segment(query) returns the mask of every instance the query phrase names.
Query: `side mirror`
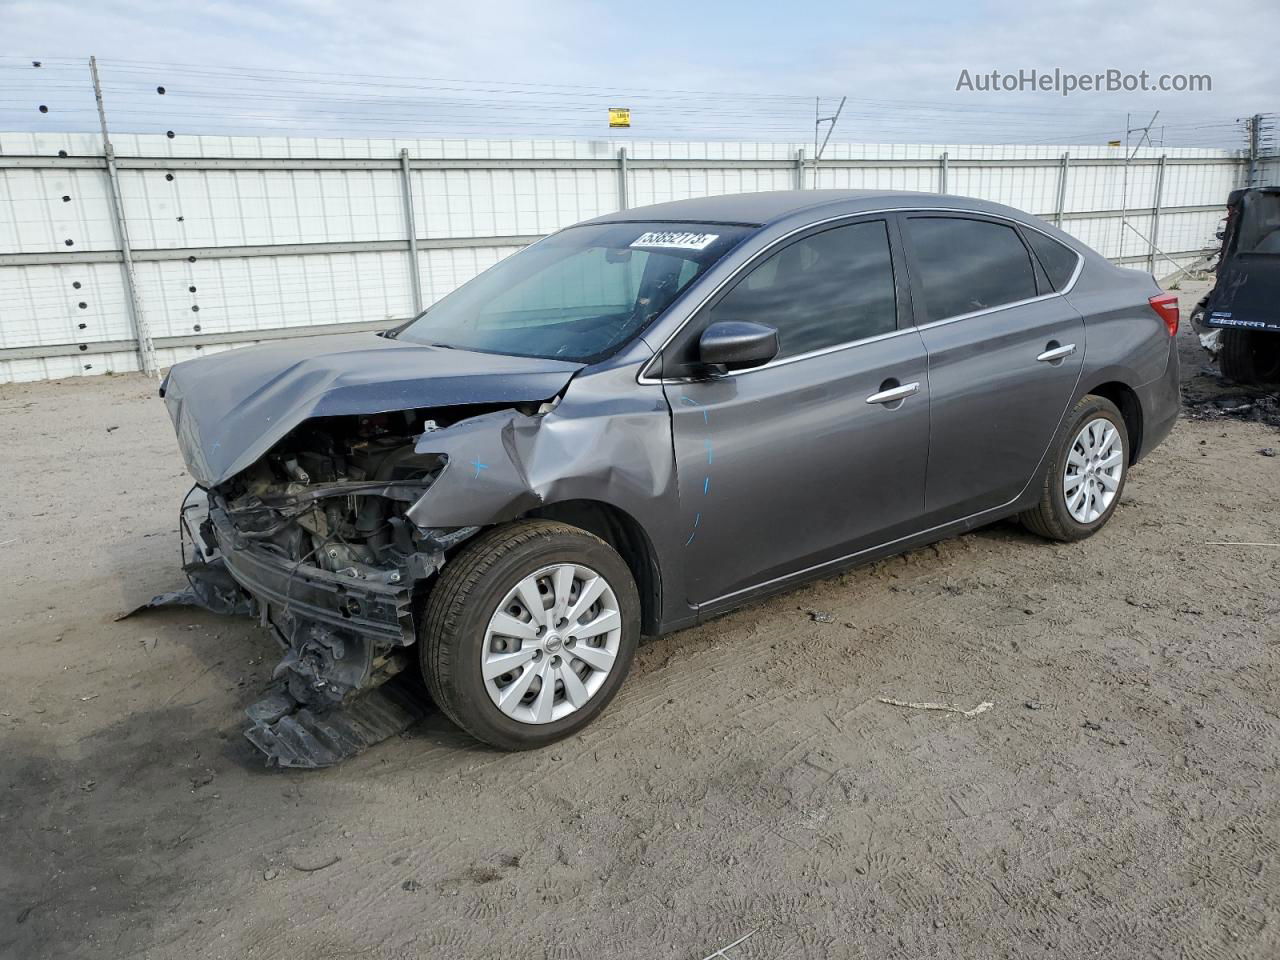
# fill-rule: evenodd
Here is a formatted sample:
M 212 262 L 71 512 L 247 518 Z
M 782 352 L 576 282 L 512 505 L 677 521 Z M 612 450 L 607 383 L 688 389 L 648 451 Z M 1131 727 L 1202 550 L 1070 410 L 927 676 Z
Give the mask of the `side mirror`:
M 737 321 L 721 321 L 709 325 L 700 336 L 698 358 L 702 365 L 713 368 L 718 367 L 725 371 L 761 365 L 773 359 L 779 351 L 777 332 L 775 328 L 753 322 Z

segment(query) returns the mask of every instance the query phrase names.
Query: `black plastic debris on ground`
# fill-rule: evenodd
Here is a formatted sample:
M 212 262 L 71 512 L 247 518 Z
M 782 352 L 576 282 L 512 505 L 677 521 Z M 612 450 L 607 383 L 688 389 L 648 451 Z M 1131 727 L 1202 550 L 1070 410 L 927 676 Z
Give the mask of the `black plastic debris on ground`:
M 284 690 L 276 690 L 245 710 L 253 724 L 245 732 L 245 737 L 266 755 L 268 766 L 312 769 L 332 766 L 406 729 L 426 714 L 420 698 L 401 684 L 393 682 L 364 693 L 346 705 L 323 710 L 300 704 Z
M 1189 417 L 1200 420 L 1218 420 L 1229 419 L 1261 423 L 1280 428 L 1280 394 L 1255 390 L 1248 392 L 1244 391 L 1199 398 L 1184 398 L 1184 406 Z
M 188 579 L 188 588 L 156 596 L 147 602 L 115 617 L 116 621 L 126 619 L 146 610 L 170 606 L 184 606 L 201 607 L 217 614 L 232 616 L 250 616 L 253 612 L 249 599 L 236 583 L 220 559 L 212 563 L 196 561 L 185 564 L 183 569 Z

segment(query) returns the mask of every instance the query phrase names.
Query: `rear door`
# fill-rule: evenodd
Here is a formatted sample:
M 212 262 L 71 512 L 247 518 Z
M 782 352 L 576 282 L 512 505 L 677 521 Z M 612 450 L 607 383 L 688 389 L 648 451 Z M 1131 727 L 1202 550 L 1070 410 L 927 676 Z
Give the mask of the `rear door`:
M 931 434 L 925 497 L 925 527 L 960 518 L 1008 503 L 1031 481 L 1073 396 L 1084 360 L 1084 320 L 1054 288 L 1017 226 L 1001 219 L 921 212 L 902 216 L 916 317 L 928 356 Z
M 747 590 L 897 536 L 915 524 L 922 506 L 928 441 L 928 382 L 923 345 L 911 322 L 893 222 L 881 216 L 817 229 L 788 241 L 761 258 L 698 313 L 663 353 L 664 386 L 672 410 L 682 529 L 686 531 L 687 597 L 695 604 L 729 600 Z M 725 320 L 756 321 L 778 329 L 781 353 L 767 365 L 712 378 L 697 374 L 696 339 L 709 323 Z M 867 398 L 901 388 L 880 403 Z

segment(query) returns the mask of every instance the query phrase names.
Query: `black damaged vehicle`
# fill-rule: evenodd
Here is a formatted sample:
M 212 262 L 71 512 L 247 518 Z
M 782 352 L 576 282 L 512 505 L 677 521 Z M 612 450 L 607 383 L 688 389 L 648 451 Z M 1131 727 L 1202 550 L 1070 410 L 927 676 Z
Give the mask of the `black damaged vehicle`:
M 563 230 L 502 261 L 404 325 L 384 333 L 317 336 L 223 353 L 174 365 L 161 389 L 196 487 L 182 511 L 192 597 L 214 610 L 254 614 L 284 648 L 272 694 L 250 708 L 249 739 L 282 766 L 326 766 L 408 725 L 426 699 L 395 674 L 420 674 L 437 706 L 478 739 L 505 749 L 538 747 L 576 732 L 603 710 L 623 682 L 640 636 L 676 630 L 795 584 L 1014 515 L 1046 538 L 1075 541 L 1093 534 L 1114 515 L 1129 468 L 1166 436 L 1178 415 L 1177 302 L 1146 274 L 1120 269 L 1045 222 L 994 203 L 928 194 L 806 191 L 719 196 L 620 212 Z
M 1192 314 L 1193 327 L 1199 334 L 1202 345 L 1218 359 L 1223 376 L 1241 384 L 1280 384 L 1280 187 L 1238 189 L 1229 195 L 1226 223 L 1221 233 L 1221 244 L 1213 289 L 1197 304 Z

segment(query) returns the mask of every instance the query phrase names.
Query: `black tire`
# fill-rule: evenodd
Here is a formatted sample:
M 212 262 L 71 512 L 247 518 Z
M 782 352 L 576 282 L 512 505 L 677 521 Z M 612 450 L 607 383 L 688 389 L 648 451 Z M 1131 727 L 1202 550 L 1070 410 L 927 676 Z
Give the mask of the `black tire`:
M 1048 539 L 1065 542 L 1082 540 L 1090 536 L 1107 523 L 1121 499 L 1127 477 L 1131 454 L 1130 441 L 1124 420 L 1118 408 L 1110 401 L 1102 397 L 1087 395 L 1078 402 L 1068 416 L 1054 441 L 1048 464 L 1041 480 L 1040 499 L 1036 507 L 1021 514 L 1020 521 L 1031 531 Z M 1098 518 L 1088 523 L 1081 523 L 1072 516 L 1067 506 L 1063 485 L 1067 461 L 1076 437 L 1088 422 L 1100 418 L 1107 419 L 1120 433 L 1123 469 L 1113 501 Z
M 1238 383 L 1253 385 L 1280 382 L 1280 333 L 1261 333 L 1254 331 L 1223 328 L 1219 356 L 1220 369 L 1224 377 Z
M 447 563 L 429 596 L 419 638 L 421 670 L 433 700 L 452 721 L 480 740 L 504 750 L 524 750 L 545 746 L 578 732 L 605 709 L 626 677 L 640 636 L 640 603 L 632 575 L 625 562 L 607 543 L 579 528 L 553 521 L 525 520 L 502 526 L 476 537 Z M 522 723 L 504 714 L 487 694 L 480 668 L 485 631 L 498 605 L 519 580 L 545 566 L 566 561 L 586 565 L 604 577 L 614 591 L 621 616 L 621 641 L 615 662 L 599 690 L 583 707 L 558 720 L 541 724 Z

